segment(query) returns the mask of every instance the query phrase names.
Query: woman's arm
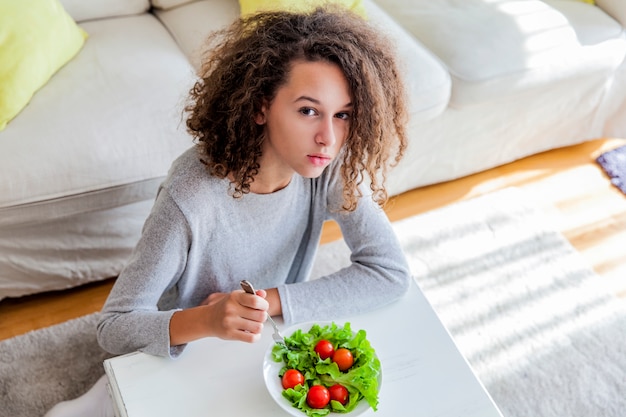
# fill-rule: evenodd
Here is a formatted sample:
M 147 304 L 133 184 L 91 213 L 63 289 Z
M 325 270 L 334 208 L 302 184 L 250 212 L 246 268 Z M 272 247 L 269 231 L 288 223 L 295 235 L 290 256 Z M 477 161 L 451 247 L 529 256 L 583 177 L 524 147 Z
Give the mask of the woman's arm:
M 141 238 L 128 265 L 118 278 L 104 307 L 98 329 L 98 341 L 108 351 L 119 354 L 137 350 L 161 356 L 174 356 L 179 355 L 186 343 L 205 337 L 211 337 L 252 342 L 259 340 L 268 309 L 271 314 L 280 314 L 280 303 L 276 289 L 258 291 L 256 295 L 245 294 L 241 289 L 228 293 L 212 293 L 200 306 L 175 310 L 159 311 L 158 304 L 165 291 L 174 286 L 188 266 L 186 262 L 191 236 L 185 218 L 166 191 L 161 191 L 152 211 L 145 224 Z
M 99 344 L 106 350 L 115 354 L 121 354 L 139 350 L 152 354 L 161 356 L 176 355 L 181 349 L 170 351 L 169 330 L 171 317 L 177 310 L 159 311 L 158 302 L 167 290 L 175 286 L 186 267 L 187 252 L 191 239 L 190 232 L 183 215 L 166 191 L 162 189 L 159 194 L 142 230 L 142 235 L 128 263 L 117 279 L 102 310 L 102 315 L 97 331 Z
M 201 306 L 180 310 L 174 313 L 170 321 L 170 346 L 182 345 L 204 337 L 217 337 L 229 340 L 238 340 L 251 343 L 259 340 L 269 304 L 266 299 L 267 293 L 263 290 L 258 290 L 256 295 L 247 294 L 240 290 L 229 293 L 212 293 Z
M 397 238 L 385 213 L 367 194 L 362 197 L 355 211 L 347 213 L 333 210 L 334 204 L 341 199 L 339 187 L 334 192 L 330 191 L 330 210 L 323 201 L 320 210 L 325 210 L 340 226 L 346 243 L 350 250 L 350 266 L 323 277 L 309 281 L 278 287 L 283 308 L 283 317 L 286 323 L 314 320 L 331 320 L 365 312 L 389 303 L 401 297 L 407 290 L 411 279 L 408 264 Z

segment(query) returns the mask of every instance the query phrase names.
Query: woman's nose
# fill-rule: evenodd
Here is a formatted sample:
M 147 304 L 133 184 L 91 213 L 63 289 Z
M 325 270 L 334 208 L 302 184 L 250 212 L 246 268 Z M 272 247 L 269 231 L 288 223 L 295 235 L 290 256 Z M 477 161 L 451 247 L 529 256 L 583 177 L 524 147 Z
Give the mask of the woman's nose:
M 319 129 L 316 135 L 315 139 L 317 144 L 327 147 L 329 147 L 335 144 L 337 140 L 337 132 L 335 131 L 335 127 L 333 123 L 333 118 L 325 119 L 319 124 Z

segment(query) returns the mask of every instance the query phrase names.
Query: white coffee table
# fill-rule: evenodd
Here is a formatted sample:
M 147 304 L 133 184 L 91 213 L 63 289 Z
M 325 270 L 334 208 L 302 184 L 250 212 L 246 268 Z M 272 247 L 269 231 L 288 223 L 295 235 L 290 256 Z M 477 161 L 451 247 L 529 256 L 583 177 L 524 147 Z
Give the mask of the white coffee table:
M 262 363 L 267 348 L 272 343 L 271 328 L 268 324 L 261 342 L 253 344 L 207 339 L 191 343 L 180 357 L 174 360 L 152 356 L 138 352 L 105 360 L 105 368 L 110 380 L 110 390 L 115 401 L 119 417 L 168 417 L 243 416 L 276 417 L 286 414 L 274 401 L 266 389 L 262 373 Z M 338 320 L 338 324 L 349 320 L 354 330 L 364 329 L 382 364 L 383 375 L 378 412 L 370 410 L 365 414 L 380 417 L 420 416 L 457 417 L 502 417 L 500 412 L 455 345 L 452 339 L 415 283 L 413 282 L 407 295 L 398 302 L 366 314 Z

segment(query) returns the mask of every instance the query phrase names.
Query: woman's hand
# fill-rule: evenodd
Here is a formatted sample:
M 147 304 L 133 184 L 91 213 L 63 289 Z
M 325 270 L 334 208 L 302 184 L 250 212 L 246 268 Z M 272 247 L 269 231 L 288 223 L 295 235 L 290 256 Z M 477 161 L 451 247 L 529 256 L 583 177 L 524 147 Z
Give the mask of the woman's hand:
M 200 306 L 175 312 L 170 321 L 170 345 L 172 346 L 184 344 L 205 337 L 217 337 L 228 340 L 238 340 L 251 343 L 260 339 L 269 306 L 265 298 L 268 294 L 263 290 L 257 290 L 256 295 L 248 294 L 241 290 L 237 290 L 230 293 L 215 293 L 206 298 Z
M 269 306 L 269 304 L 265 299 L 267 293 L 263 290 L 257 290 L 256 295 L 248 294 L 241 290 L 237 290 L 230 293 L 214 293 L 207 297 L 203 303 L 209 310 L 207 317 L 211 329 L 214 336 L 229 340 L 238 340 L 248 342 L 255 342 L 260 339 Z

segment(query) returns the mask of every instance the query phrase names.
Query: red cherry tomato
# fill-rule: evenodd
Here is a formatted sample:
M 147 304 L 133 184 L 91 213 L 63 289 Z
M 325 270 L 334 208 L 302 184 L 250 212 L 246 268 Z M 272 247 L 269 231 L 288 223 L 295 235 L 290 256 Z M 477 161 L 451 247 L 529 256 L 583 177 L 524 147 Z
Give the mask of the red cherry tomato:
M 353 356 L 349 349 L 341 348 L 335 351 L 332 357 L 333 362 L 337 363 L 338 367 L 341 371 L 345 371 L 349 369 L 353 365 L 354 361 Z
M 284 374 L 282 378 L 282 385 L 284 389 L 293 388 L 299 384 L 304 386 L 304 377 L 301 372 L 295 369 L 288 369 Z
M 316 345 L 314 349 L 316 353 L 318 353 L 319 357 L 323 360 L 328 358 L 332 356 L 334 352 L 334 348 L 332 344 L 332 343 L 327 340 L 320 340 Z
M 308 405 L 312 408 L 318 409 L 323 408 L 328 404 L 330 400 L 330 396 L 329 392 L 327 388 L 321 385 L 314 385 L 308 390 L 306 401 Z
M 339 384 L 335 384 L 329 388 L 330 400 L 334 400 L 339 402 L 343 405 L 347 404 L 348 398 L 348 393 L 347 389 L 343 386 Z

